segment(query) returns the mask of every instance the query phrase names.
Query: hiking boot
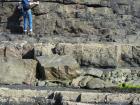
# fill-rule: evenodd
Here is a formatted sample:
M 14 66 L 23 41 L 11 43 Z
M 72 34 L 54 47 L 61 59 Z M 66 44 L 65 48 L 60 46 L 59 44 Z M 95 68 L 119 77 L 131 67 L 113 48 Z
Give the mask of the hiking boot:
M 35 36 L 35 33 L 31 31 L 27 34 L 30 36 Z

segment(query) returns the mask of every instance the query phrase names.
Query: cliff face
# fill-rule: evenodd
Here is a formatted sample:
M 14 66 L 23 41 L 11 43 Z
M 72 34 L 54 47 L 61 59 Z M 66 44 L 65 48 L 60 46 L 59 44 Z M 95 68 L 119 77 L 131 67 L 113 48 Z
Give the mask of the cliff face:
M 33 9 L 34 14 L 33 16 L 35 37 L 30 37 L 26 35 L 21 35 L 23 23 L 20 13 L 16 7 L 18 1 L 16 0 L 12 2 L 5 0 L 0 4 L 0 73 L 0 83 L 5 84 L 33 84 L 36 86 L 68 86 L 91 89 L 99 88 L 118 87 L 121 83 L 122 87 L 132 87 L 140 87 L 140 49 L 139 42 L 140 30 L 139 32 L 140 16 L 139 14 L 140 10 L 140 6 L 139 8 L 140 0 L 40 0 L 39 10 L 43 12 L 47 12 L 47 14 L 41 15 L 34 15 L 37 11 L 37 7 Z
M 34 16 L 34 31 L 39 34 L 41 34 L 47 36 L 54 36 L 52 35 L 71 37 L 78 37 L 82 40 L 83 39 L 89 41 L 103 42 L 105 41 L 109 42 L 130 43 L 139 43 L 140 37 L 139 31 L 140 27 L 139 28 L 140 20 L 140 6 L 139 8 L 140 1 L 138 0 L 40 0 L 41 2 L 39 6 L 40 10 L 43 11 L 47 12 L 47 14 L 38 16 Z M 19 33 L 21 30 L 22 22 L 18 20 L 20 19 L 19 14 L 17 10 L 15 9 L 16 7 L 17 2 L 3 2 L 0 6 L 1 10 L 0 11 L 0 31 L 3 32 L 11 31 L 13 33 Z

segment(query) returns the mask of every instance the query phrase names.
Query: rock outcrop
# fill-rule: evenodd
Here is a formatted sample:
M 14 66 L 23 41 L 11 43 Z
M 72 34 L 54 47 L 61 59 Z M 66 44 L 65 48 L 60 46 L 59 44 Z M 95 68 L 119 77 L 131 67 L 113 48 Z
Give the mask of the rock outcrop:
M 88 105 L 99 104 L 108 105 L 106 104 L 115 105 L 119 104 L 124 105 L 139 105 L 140 96 L 137 94 L 110 93 L 94 93 L 91 89 L 103 89 L 103 91 L 109 90 L 110 91 L 116 91 L 110 89 L 136 88 L 140 88 L 140 26 L 139 28 L 140 20 L 140 1 L 138 0 L 40 0 L 40 6 L 33 8 L 33 29 L 36 35 L 33 37 L 22 35 L 23 27 L 23 18 L 16 6 L 19 0 L 9 1 L 11 0 L 2 0 L 0 6 L 0 84 L 13 86 L 14 83 L 15 89 L 19 86 L 25 86 L 22 84 L 26 84 L 25 87 L 40 86 L 45 89 L 51 86 L 51 88 L 54 92 L 46 90 L 25 90 L 10 90 L 6 88 L 6 91 L 0 88 L 0 104 L 17 105 L 21 104 L 22 105 L 59 105 Z M 67 89 L 63 87 L 78 88 L 79 91 L 71 90 L 75 92 L 55 91 L 56 88 Z M 44 14 L 37 14 L 40 10 Z M 81 90 L 83 88 L 88 90 Z M 93 92 L 88 92 L 89 90 Z
M 45 56 L 37 57 L 37 61 L 38 60 L 40 66 L 39 67 L 39 71 L 37 72 L 41 73 L 39 74 L 43 76 L 44 74 L 44 77 L 41 77 L 48 80 L 71 80 L 76 77 L 80 75 L 80 68 L 78 64 L 74 58 L 70 56 L 64 55 L 66 56 L 60 56 L 56 55 L 51 57 Z
M 98 43 L 58 43 L 58 44 L 47 42 L 49 43 L 37 43 L 33 42 L 33 43 L 26 41 L 20 40 L 15 41 L 1 41 L 0 47 L 1 75 L 0 74 L 1 79 L 0 84 L 21 84 L 25 83 L 28 84 L 32 84 L 40 86 L 68 86 L 82 88 L 87 88 L 89 89 L 98 88 L 119 87 L 120 85 L 127 84 L 131 85 L 138 86 L 139 77 L 140 77 L 139 53 L 139 45 L 130 44 L 108 43 L 104 44 Z
M 135 43 L 139 43 L 139 26 L 140 20 L 139 9 L 140 11 L 139 4 L 140 4 L 139 0 L 86 0 L 40 0 L 40 5 L 39 7 L 41 11 L 44 11 L 48 13 L 43 15 L 38 16 L 34 16 L 34 30 L 37 34 L 47 36 L 47 37 L 51 35 L 51 36 L 55 35 L 60 37 L 63 36 L 68 37 L 75 38 L 79 37 L 81 42 L 84 40 L 88 41 L 101 42 L 108 42 Z M 1 10 L 0 11 L 0 28 L 1 32 L 5 32 L 9 31 L 13 33 L 20 33 L 22 29 L 22 26 L 19 12 L 16 10 L 16 6 L 17 2 L 5 2 L 10 0 L 4 0 L 2 4 L 3 5 L 0 5 Z
M 36 71 L 37 61 L 28 59 L 24 60 L 12 58 L 6 58 L 2 57 L 1 59 L 0 57 L 0 83 L 3 84 L 30 84 L 34 85 L 36 80 Z
M 52 105 L 120 105 L 139 105 L 140 100 L 139 99 L 140 94 L 136 93 L 119 93 L 121 92 L 115 93 L 105 92 L 103 93 L 96 91 L 76 90 L 78 89 L 68 90 L 62 89 L 64 90 L 62 90 L 58 88 L 53 90 L 54 89 L 38 90 L 39 89 L 29 90 L 28 88 L 23 89 L 20 87 L 19 86 L 19 90 L 7 88 L 1 87 L 0 90 L 0 95 L 1 93 L 0 100 L 0 104 L 5 105 L 5 104 L 8 105 L 14 104 L 15 105 Z

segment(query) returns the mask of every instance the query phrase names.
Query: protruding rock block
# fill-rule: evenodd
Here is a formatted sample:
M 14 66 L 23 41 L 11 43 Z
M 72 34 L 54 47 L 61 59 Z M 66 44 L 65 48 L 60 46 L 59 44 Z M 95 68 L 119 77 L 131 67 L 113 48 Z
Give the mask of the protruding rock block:
M 89 89 L 104 88 L 116 87 L 118 86 L 114 84 L 109 81 L 109 82 L 103 80 L 98 78 L 94 78 L 89 81 L 87 83 L 85 87 L 87 87 Z
M 56 56 L 45 56 L 37 57 L 37 59 L 39 63 L 40 67 L 39 66 L 39 71 L 40 75 L 42 75 L 44 79 L 53 80 L 58 80 L 56 79 L 65 80 L 70 79 L 70 80 L 76 77 L 80 74 L 80 69 L 78 64 L 74 58 L 70 56 L 66 55 L 62 56 L 54 55 Z
M 24 84 L 22 83 L 29 84 L 34 84 L 36 76 L 36 70 L 37 62 L 35 60 L 31 60 L 27 59 L 29 60 L 26 59 L 26 60 L 11 58 L 7 58 L 1 57 L 0 60 L 0 83 L 3 84 Z

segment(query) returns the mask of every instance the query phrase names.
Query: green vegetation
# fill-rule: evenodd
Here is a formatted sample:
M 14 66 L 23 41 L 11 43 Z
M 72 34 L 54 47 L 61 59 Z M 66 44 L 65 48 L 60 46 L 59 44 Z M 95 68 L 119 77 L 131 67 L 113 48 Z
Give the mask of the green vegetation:
M 135 85 L 128 83 L 121 83 L 123 84 L 119 84 L 119 88 L 124 88 L 128 89 L 135 88 L 140 88 L 140 85 Z

